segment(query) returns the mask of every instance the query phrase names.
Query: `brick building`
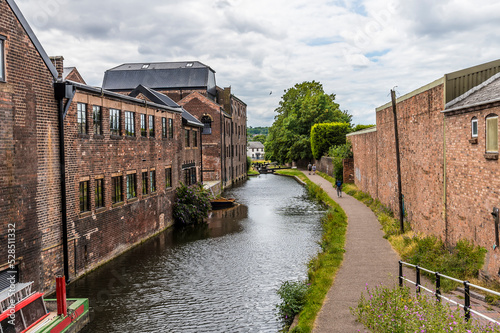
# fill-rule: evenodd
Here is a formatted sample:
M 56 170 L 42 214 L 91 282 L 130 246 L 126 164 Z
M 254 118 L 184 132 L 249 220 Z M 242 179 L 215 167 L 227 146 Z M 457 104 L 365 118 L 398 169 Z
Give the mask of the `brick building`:
M 201 62 L 189 62 L 134 63 L 120 65 L 105 72 L 103 83 L 103 88 L 124 94 L 128 94 L 138 86 L 142 85 L 166 95 L 183 107 L 205 125 L 202 135 L 203 163 L 203 180 L 221 182 L 223 187 L 230 186 L 235 182 L 246 178 L 246 104 L 230 93 L 232 88 L 221 88 L 216 86 L 215 71 Z
M 53 82 L 57 79 L 58 73 L 17 6 L 13 0 L 0 1 L 0 290 L 5 286 L 5 279 L 11 263 L 17 265 L 19 270 L 19 279 L 23 281 L 34 281 L 36 287 L 50 284 L 55 274 L 62 274 L 62 265 L 51 265 L 55 262 L 62 263 L 61 250 L 61 195 L 58 114 L 58 106 L 54 96 Z M 15 236 L 15 252 L 8 246 Z
M 11 282 L 7 280 L 13 267 L 17 268 L 19 281 L 34 281 L 34 288 L 43 291 L 53 290 L 55 277 L 62 274 L 71 279 L 84 273 L 172 224 L 172 205 L 175 189 L 181 181 L 190 184 L 201 179 L 201 131 L 204 125 L 165 95 L 158 101 L 143 94 L 137 98 L 86 85 L 76 68 L 63 68 L 63 57 L 48 57 L 13 0 L 0 1 L 0 286 L 0 291 Z
M 462 238 L 466 238 L 489 249 L 488 260 L 484 268 L 485 275 L 496 276 L 500 263 L 495 257 L 492 244 L 481 240 L 481 234 L 492 234 L 494 230 L 491 213 L 494 203 L 499 197 L 491 187 L 493 183 L 486 181 L 471 184 L 475 172 L 481 177 L 498 173 L 496 161 L 471 151 L 472 145 L 463 139 L 465 134 L 463 128 L 459 131 L 456 126 L 471 127 L 471 119 L 464 123 L 464 116 L 460 119 L 451 112 L 443 112 L 449 103 L 479 86 L 500 71 L 500 61 L 495 61 L 445 75 L 437 80 L 397 99 L 397 116 L 400 147 L 402 186 L 406 217 L 411 221 L 413 230 L 439 236 L 446 242 L 452 244 Z M 393 106 L 389 103 L 376 109 L 376 127 L 347 135 L 353 145 L 355 182 L 361 190 L 369 193 L 398 213 L 396 159 L 395 150 Z M 459 199 L 469 191 L 481 191 L 482 209 L 464 209 L 467 205 Z M 485 151 L 483 146 L 480 150 L 484 156 Z M 491 99 L 499 98 L 492 93 Z M 484 114 L 476 114 L 477 119 Z M 483 128 L 486 120 L 483 116 Z

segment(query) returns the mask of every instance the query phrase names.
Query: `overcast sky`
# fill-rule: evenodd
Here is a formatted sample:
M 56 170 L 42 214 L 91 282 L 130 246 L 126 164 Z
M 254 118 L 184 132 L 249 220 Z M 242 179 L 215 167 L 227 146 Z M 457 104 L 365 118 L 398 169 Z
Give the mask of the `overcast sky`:
M 101 86 L 105 70 L 127 62 L 200 61 L 215 70 L 217 85 L 223 87 L 232 86 L 232 93 L 248 104 L 248 126 L 270 126 L 283 91 L 299 82 L 316 80 L 322 83 L 326 92 L 335 94 L 341 109 L 348 110 L 356 124 L 375 124 L 375 108 L 390 101 L 389 90 L 395 86 L 398 95 L 403 95 L 451 72 L 500 58 L 500 2 L 493 0 L 370 0 L 307 0 L 143 0 L 139 1 L 117 0 L 16 0 L 19 6 L 48 54 L 65 56 L 65 66 L 75 66 L 89 85 Z

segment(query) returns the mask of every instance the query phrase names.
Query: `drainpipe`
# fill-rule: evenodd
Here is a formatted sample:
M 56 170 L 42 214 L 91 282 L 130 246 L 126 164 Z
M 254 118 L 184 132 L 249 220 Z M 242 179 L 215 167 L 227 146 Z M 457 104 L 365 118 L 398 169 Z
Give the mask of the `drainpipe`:
M 202 185 L 203 183 L 203 147 L 203 129 L 202 127 L 200 132 L 199 130 L 200 136 L 199 134 L 200 140 L 200 169 L 201 177 L 200 175 Z
M 221 149 L 221 159 L 223 155 L 224 156 L 223 160 L 221 162 L 221 192 L 222 192 L 225 182 L 225 172 L 226 160 L 225 141 L 225 121 L 223 127 L 223 122 L 224 118 L 222 113 L 223 113 L 222 109 L 220 109 L 220 130 L 222 146 Z
M 59 144 L 59 151 L 61 194 L 61 212 L 62 232 L 63 254 L 63 267 L 66 283 L 70 282 L 69 273 L 68 229 L 67 225 L 66 182 L 65 155 L 64 134 L 64 117 L 74 95 L 73 85 L 66 85 L 66 82 L 59 81 L 54 83 L 54 94 L 58 104 L 58 122 Z M 65 109 L 64 102 L 64 98 L 69 98 Z

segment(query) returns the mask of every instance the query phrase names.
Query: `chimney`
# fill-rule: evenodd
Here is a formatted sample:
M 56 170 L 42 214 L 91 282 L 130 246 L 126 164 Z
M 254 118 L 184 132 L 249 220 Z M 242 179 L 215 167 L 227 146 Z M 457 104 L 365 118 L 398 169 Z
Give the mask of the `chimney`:
M 63 70 L 64 66 L 63 62 L 64 60 L 63 56 L 51 56 L 50 59 L 54 66 L 55 66 L 58 73 L 58 79 L 62 79 L 63 77 Z

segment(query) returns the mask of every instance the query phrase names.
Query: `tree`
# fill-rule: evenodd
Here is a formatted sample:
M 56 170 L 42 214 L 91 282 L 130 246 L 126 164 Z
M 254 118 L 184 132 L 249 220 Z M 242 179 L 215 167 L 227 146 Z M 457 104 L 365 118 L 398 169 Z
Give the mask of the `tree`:
M 287 89 L 282 97 L 278 108 L 274 111 L 277 113 L 273 124 L 269 129 L 269 134 L 265 144 L 266 158 L 281 163 L 285 163 L 302 159 L 312 159 L 312 154 L 310 140 L 311 127 L 315 124 L 320 123 L 325 123 L 338 122 L 350 124 L 352 116 L 346 111 L 341 111 L 338 104 L 335 102 L 335 94 L 326 94 L 321 83 L 313 81 L 297 84 L 292 88 Z
M 263 143 L 261 144 L 265 144 L 266 138 L 267 140 L 267 135 L 261 134 L 259 134 L 252 137 L 250 141 L 257 141 Z

